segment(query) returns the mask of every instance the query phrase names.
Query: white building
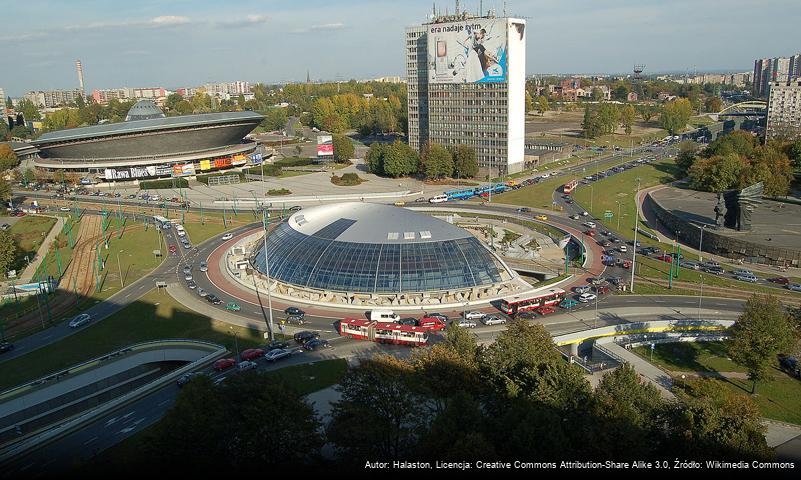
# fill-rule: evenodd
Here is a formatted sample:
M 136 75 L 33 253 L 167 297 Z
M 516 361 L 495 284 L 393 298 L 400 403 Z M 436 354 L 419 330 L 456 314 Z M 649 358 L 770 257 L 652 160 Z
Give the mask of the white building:
M 495 175 L 522 171 L 524 163 L 525 113 L 525 37 L 526 21 L 518 18 L 500 18 L 489 15 L 480 17 L 465 12 L 455 15 L 434 17 L 430 23 L 406 28 L 406 61 L 408 101 L 409 144 L 418 150 L 428 142 L 451 146 L 466 145 L 475 149 L 479 166 Z
M 38 91 L 32 91 L 26 94 L 25 93 L 25 98 L 31 101 L 36 107 L 41 109 L 46 108 L 53 108 L 62 106 L 76 102 L 77 98 L 83 96 L 83 92 L 79 89 L 72 90 L 60 90 Z
M 779 137 L 786 137 L 793 138 L 801 136 L 801 80 L 794 80 L 790 82 L 772 82 L 769 86 L 769 100 L 767 117 L 766 138 Z

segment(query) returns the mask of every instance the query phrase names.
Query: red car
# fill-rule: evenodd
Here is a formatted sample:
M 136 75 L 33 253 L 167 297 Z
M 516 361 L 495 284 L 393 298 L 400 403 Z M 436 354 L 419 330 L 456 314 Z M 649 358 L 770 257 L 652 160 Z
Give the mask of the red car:
M 770 282 L 783 285 L 787 285 L 791 282 L 790 281 L 787 277 L 778 277 L 774 278 L 768 279 Z
M 595 289 L 596 293 L 599 295 L 601 295 L 609 293 L 610 290 L 609 287 L 605 286 L 597 286 Z
M 252 349 L 247 349 L 243 351 L 240 356 L 242 360 L 253 360 L 260 357 L 264 356 L 264 351 L 261 349 L 256 348 Z
M 176 254 L 177 250 L 177 248 L 175 244 L 170 244 L 168 248 L 170 254 Z
M 538 313 L 542 316 L 552 313 L 556 311 L 554 307 L 548 306 L 544 306 L 537 309 L 537 313 Z
M 587 236 L 594 237 L 596 233 L 596 231 L 591 229 L 589 230 L 582 232 Z
M 435 331 L 440 331 L 445 329 L 445 323 L 441 319 L 433 317 L 423 317 L 419 322 L 419 326 L 427 329 Z
M 237 362 L 232 358 L 223 358 L 225 359 L 220 359 L 216 361 L 213 365 L 213 369 L 216 371 L 221 371 L 233 367 Z
M 673 258 L 670 254 L 662 254 L 656 257 L 659 260 L 664 261 L 672 264 Z

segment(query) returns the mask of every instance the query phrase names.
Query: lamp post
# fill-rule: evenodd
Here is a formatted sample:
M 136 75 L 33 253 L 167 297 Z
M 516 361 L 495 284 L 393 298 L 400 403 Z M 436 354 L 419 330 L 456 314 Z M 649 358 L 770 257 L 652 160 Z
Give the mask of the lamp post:
M 699 302 L 698 305 L 698 320 L 701 321 L 701 310 L 703 291 L 703 276 L 699 274 L 700 282 Z
M 124 250 L 120 250 L 117 255 L 118 265 L 119 274 L 120 276 L 121 288 L 124 288 L 124 279 L 121 270 L 120 255 L 123 251 Z
M 634 199 L 635 201 L 635 209 L 636 211 L 634 223 L 634 237 L 632 253 L 633 253 L 632 258 L 631 271 L 630 292 L 634 294 L 634 282 L 636 266 L 635 263 L 636 259 L 637 245 L 637 238 L 639 215 L 639 205 L 638 201 L 640 185 L 641 180 L 638 176 L 637 181 L 637 188 Z
M 264 233 L 263 246 L 265 261 L 265 272 L 267 279 L 268 313 L 269 311 L 269 328 L 270 340 L 274 342 L 273 313 L 271 299 L 271 290 L 269 269 L 269 265 L 267 245 L 267 222 L 269 218 L 269 209 L 263 209 L 263 227 Z
M 707 225 L 703 224 L 701 227 L 700 233 L 699 248 L 698 247 L 699 255 L 699 264 L 703 262 L 702 255 L 703 251 L 702 250 L 703 236 L 704 230 Z
M 235 343 L 235 347 L 237 362 L 241 361 L 238 346 L 237 331 L 232 328 L 234 327 L 229 327 L 229 332 L 233 335 Z
M 618 206 L 617 228 L 619 235 L 620 227 L 620 223 L 621 207 L 621 203 L 620 201 L 616 201 L 616 202 Z

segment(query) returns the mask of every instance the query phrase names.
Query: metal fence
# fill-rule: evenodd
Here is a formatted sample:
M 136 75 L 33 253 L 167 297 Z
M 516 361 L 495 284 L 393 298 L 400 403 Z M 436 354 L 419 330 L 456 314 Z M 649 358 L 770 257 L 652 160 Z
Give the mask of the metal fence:
M 237 174 L 230 174 L 232 175 L 208 176 L 208 185 L 211 186 L 234 185 L 240 183 L 240 176 Z

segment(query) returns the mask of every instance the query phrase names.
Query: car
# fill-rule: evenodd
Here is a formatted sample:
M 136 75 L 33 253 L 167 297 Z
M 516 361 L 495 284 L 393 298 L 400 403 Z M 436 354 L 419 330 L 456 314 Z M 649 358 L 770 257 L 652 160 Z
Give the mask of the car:
M 739 269 L 732 272 L 732 274 L 736 276 L 738 275 L 747 276 L 752 276 L 754 275 L 752 271 L 745 269 Z
M 303 315 L 289 315 L 285 318 L 285 322 L 290 324 L 294 324 L 301 325 L 306 322 L 305 321 L 305 316 Z
M 572 204 L 574 203 L 573 199 L 566 199 L 565 202 L 567 204 Z
M 493 325 L 504 324 L 506 323 L 506 319 L 498 316 L 496 315 L 487 315 L 481 319 L 482 323 L 485 325 L 489 326 Z
M 544 221 L 548 220 L 548 217 L 545 215 L 539 215 L 535 216 L 535 219 L 539 220 Z
M 779 365 L 782 370 L 794 376 L 801 378 L 801 364 L 800 366 L 797 357 L 780 354 L 778 355 Z
M 423 317 L 423 319 L 428 318 L 436 318 L 442 321 L 443 322 L 447 322 L 449 318 L 445 315 L 440 313 L 425 313 Z
M 590 214 L 586 211 L 584 211 L 580 213 L 582 214 L 580 215 L 584 216 L 588 216 Z
M 187 282 L 187 287 L 190 289 L 195 289 L 197 286 L 196 282 L 195 282 L 192 280 L 191 280 Z
M 299 308 L 298 307 L 290 306 L 285 309 L 284 312 L 287 315 L 292 315 L 305 316 L 305 312 Z
M 610 277 L 606 277 L 607 282 L 613 285 L 618 285 L 621 283 L 622 279 L 619 277 L 612 276 Z
M 680 267 L 686 268 L 693 269 L 695 270 L 698 269 L 698 264 L 695 262 L 687 260 L 683 260 L 679 262 Z
M 86 313 L 78 315 L 71 320 L 68 325 L 71 328 L 76 328 L 86 324 L 91 321 L 91 315 Z
M 536 311 L 539 315 L 544 316 L 551 313 L 555 312 L 556 310 L 554 307 L 550 306 L 541 306 L 543 307 L 539 307 Z
M 233 235 L 231 233 L 227 233 L 223 235 L 222 238 L 223 241 L 231 240 L 233 237 Z
M 229 311 L 240 311 L 241 309 L 240 305 L 237 305 L 239 304 L 232 302 L 230 302 L 226 304 L 225 309 Z
M 190 272 L 189 274 L 185 274 L 184 277 L 186 281 L 190 281 L 193 280 L 193 276 Z
M 609 293 L 610 291 L 609 287 L 601 285 L 602 286 L 596 286 L 595 289 L 595 293 L 599 295 L 603 295 Z
M 208 294 L 209 293 L 204 290 L 205 289 L 199 288 L 198 287 L 197 292 L 200 297 L 206 297 Z
M 394 206 L 402 207 L 405 206 L 406 203 L 403 201 L 396 201 L 395 203 L 394 201 Z
M 587 292 L 582 294 L 578 297 L 578 301 L 584 303 L 586 303 L 597 299 L 597 295 L 596 294 Z
M 453 324 L 463 328 L 475 328 L 478 324 L 473 320 L 466 318 L 461 318 L 453 321 Z
M 0 342 L 0 353 L 3 353 L 8 352 L 14 349 L 14 344 L 13 344 L 9 342 Z
M 600 244 L 604 247 L 607 248 L 612 246 L 612 242 L 608 241 L 604 241 Z
M 178 387 L 182 387 L 189 383 L 192 379 L 196 377 L 204 374 L 200 372 L 190 372 L 185 374 L 178 378 L 176 382 Z
M 710 273 L 718 275 L 723 275 L 725 272 L 725 270 L 718 266 L 719 267 L 711 266 L 707 266 L 702 269 L 705 273 Z
M 588 229 L 592 229 L 596 228 L 596 224 L 595 223 L 591 221 L 588 221 L 583 223 L 583 226 L 587 227 Z
M 264 356 L 264 350 L 257 348 L 251 348 L 245 350 L 240 353 L 240 358 L 244 360 L 253 360 L 260 357 Z
M 182 270 L 184 274 L 191 274 L 192 269 L 191 266 L 187 265 L 185 265 Z
M 559 304 L 559 307 L 565 309 L 570 309 L 578 305 L 578 303 L 575 299 L 565 298 L 567 299 L 563 299 Z
M 188 242 L 183 242 L 182 244 L 185 249 L 189 249 L 193 246 Z
M 214 304 L 214 305 L 218 305 L 222 304 L 222 300 L 218 297 L 212 293 L 208 293 L 205 298 L 208 302 Z
M 467 312 L 463 312 L 463 318 L 467 320 L 481 320 L 485 315 L 485 314 L 479 311 L 471 311 Z
M 291 350 L 281 348 L 277 348 L 267 352 L 264 356 L 265 360 L 273 362 L 289 356 L 293 353 Z
M 615 237 L 609 237 L 609 241 L 611 241 L 613 243 L 619 243 L 622 241 L 619 238 Z
M 772 278 L 768 279 L 769 282 L 778 284 L 782 285 L 786 285 L 790 284 L 790 280 L 786 277 L 774 277 L 776 278 Z
M 282 340 L 274 340 L 269 343 L 261 347 L 264 351 L 268 352 L 277 349 L 290 349 L 290 342 Z
M 412 317 L 405 317 L 397 320 L 395 323 L 402 325 L 415 326 L 417 326 L 419 322 L 416 318 Z
M 577 214 L 574 214 L 569 217 L 574 220 L 579 220 L 580 218 L 581 217 Z
M 626 253 L 627 251 L 627 246 L 625 244 L 621 244 L 618 248 L 618 250 L 622 253 Z
M 593 237 L 596 235 L 596 231 L 591 229 L 589 229 L 583 232 L 583 233 L 588 236 Z
M 528 207 L 520 207 L 516 209 L 517 214 L 518 213 L 524 213 L 531 212 L 531 209 Z
M 600 233 L 605 236 L 610 236 L 611 234 L 612 233 L 608 230 L 604 230 Z
M 520 311 L 513 316 L 518 319 L 524 319 L 528 320 L 536 318 L 537 314 L 536 310 L 528 310 L 524 311 Z
M 591 290 L 591 286 L 589 285 L 582 285 L 574 288 L 574 291 L 579 294 L 587 293 Z
M 243 361 L 238 364 L 238 368 L 240 372 L 255 369 L 259 366 L 255 362 L 245 360 L 247 361 Z
M 445 320 L 439 317 L 424 317 L 418 321 L 418 326 L 426 329 L 436 331 L 440 331 L 445 329 L 447 318 L 447 316 Z
M 308 341 L 303 344 L 303 349 L 309 351 L 315 351 L 321 349 L 331 348 L 330 343 L 326 340 L 321 339 L 317 338 L 318 339 L 313 339 Z
M 208 270 L 208 266 L 207 262 L 203 261 L 204 262 L 201 262 L 199 266 L 199 270 L 202 272 L 207 272 Z
M 5 223 L 0 226 L 0 230 L 6 231 L 10 228 L 10 224 L 6 223 Z
M 235 365 L 236 361 L 232 358 L 223 358 L 225 359 L 220 359 L 214 362 L 213 367 L 214 371 L 222 371 L 231 367 Z
M 751 283 L 757 283 L 759 278 L 752 274 L 748 274 L 744 273 L 739 275 L 734 275 L 735 280 L 743 281 Z
M 721 266 L 718 262 L 710 260 L 711 261 L 707 261 L 701 264 L 702 267 L 713 267 L 720 268 Z
M 293 337 L 296 343 L 303 344 L 309 341 L 314 339 L 318 339 L 321 335 L 317 332 L 309 331 L 302 331 L 296 333 Z
M 70 210 L 70 208 L 66 206 L 63 206 L 59 208 L 60 211 L 65 212 L 69 212 Z
M 786 287 L 788 290 L 801 292 L 801 284 L 794 283 L 790 283 L 786 285 Z

